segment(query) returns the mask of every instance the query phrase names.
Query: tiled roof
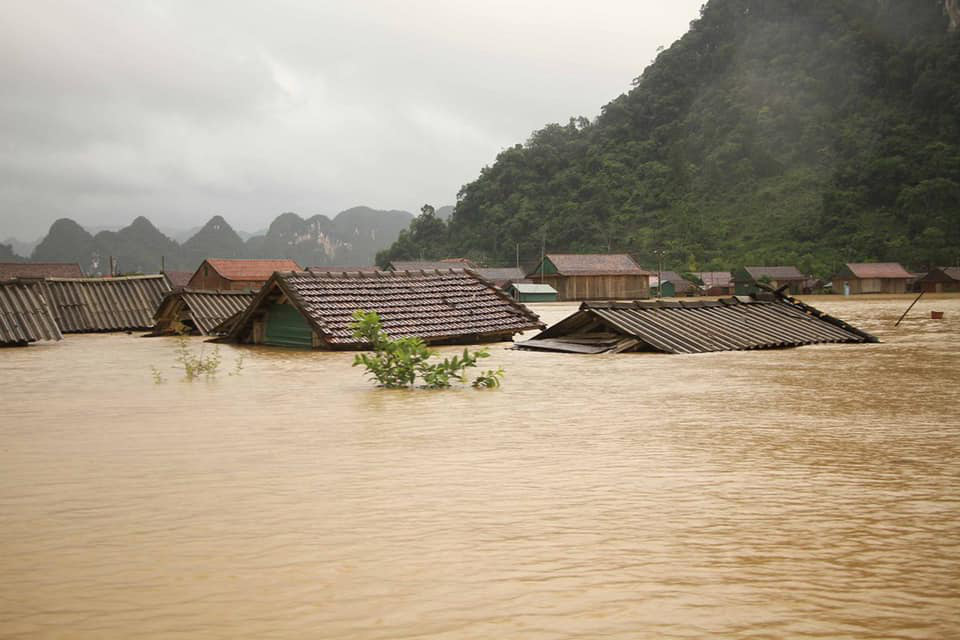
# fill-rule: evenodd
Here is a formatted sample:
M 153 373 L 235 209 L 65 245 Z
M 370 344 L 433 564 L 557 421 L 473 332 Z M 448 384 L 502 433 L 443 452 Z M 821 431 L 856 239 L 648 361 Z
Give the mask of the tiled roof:
M 495 268 L 476 268 L 472 269 L 475 273 L 499 286 L 503 286 L 508 282 L 518 282 L 526 277 L 524 271 L 517 267 L 497 267 Z
M 475 341 L 485 337 L 508 336 L 533 328 L 544 326 L 530 310 L 466 270 L 449 269 L 422 273 L 378 272 L 373 274 L 301 272 L 275 274 L 235 324 L 229 335 L 229 339 L 237 339 L 249 329 L 255 309 L 272 295 L 277 287 L 286 294 L 292 304 L 300 310 L 324 341 L 333 348 L 363 346 L 352 334 L 350 327 L 355 310 L 375 311 L 379 316 L 384 330 L 392 337 L 418 336 L 428 342 L 452 340 Z
M 238 281 L 266 281 L 275 271 L 295 271 L 301 268 L 295 261 L 287 259 L 273 260 L 267 260 L 253 259 L 249 260 L 239 259 L 207 259 L 206 262 L 220 275 L 227 280 Z
M 82 278 L 84 274 L 79 264 L 75 263 L 41 262 L 0 262 L 0 280 L 16 278 L 40 278 L 51 277 Z
M 0 345 L 20 345 L 41 340 L 60 340 L 62 336 L 44 296 L 41 283 L 36 282 L 9 281 L 0 283 Z
M 847 263 L 846 266 L 855 277 L 865 279 L 902 278 L 907 279 L 913 276 L 898 263 Z
M 215 333 L 214 329 L 228 318 L 245 309 L 255 297 L 255 293 L 246 291 L 210 291 L 178 290 L 167 294 L 161 302 L 154 316 L 157 323 L 154 328 L 155 333 L 166 333 L 173 329 L 173 324 L 187 319 L 191 321 L 201 335 L 210 335 Z
M 560 275 L 650 275 L 643 269 L 627 254 L 557 254 L 552 253 L 545 255 L 556 268 Z
M 668 353 L 701 353 L 717 351 L 759 349 L 790 347 L 818 343 L 843 343 L 876 342 L 876 338 L 792 298 L 760 299 L 733 297 L 715 301 L 679 302 L 583 303 L 577 312 L 529 340 L 516 345 L 522 348 L 583 353 L 630 350 L 657 351 Z M 607 333 L 595 327 L 598 320 L 606 327 Z M 578 334 L 582 330 L 590 332 Z
M 163 297 L 171 289 L 163 274 L 152 275 L 98 278 L 64 279 L 51 278 L 44 281 L 43 286 L 60 330 L 64 333 L 118 331 L 152 328 L 153 324 L 153 315 Z
M 806 278 L 795 266 L 784 266 L 764 267 L 745 267 L 745 269 L 752 278 L 757 281 L 764 277 L 780 282 L 791 280 L 805 280 Z

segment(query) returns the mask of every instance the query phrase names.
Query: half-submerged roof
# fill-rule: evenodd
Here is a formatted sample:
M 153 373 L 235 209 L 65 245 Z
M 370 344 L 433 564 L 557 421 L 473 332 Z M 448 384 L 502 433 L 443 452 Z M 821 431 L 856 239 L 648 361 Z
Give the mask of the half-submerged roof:
M 261 305 L 269 304 L 280 294 L 299 311 L 316 333 L 322 344 L 329 348 L 354 348 L 366 346 L 354 336 L 350 327 L 356 310 L 377 312 L 386 333 L 392 337 L 417 336 L 428 342 L 473 342 L 500 337 L 507 338 L 522 331 L 545 327 L 534 313 L 468 270 L 448 269 L 418 272 L 333 273 L 305 272 L 275 273 L 230 329 L 227 339 L 241 341 L 249 334 L 254 317 Z
M 905 270 L 903 266 L 898 263 L 846 263 L 846 268 L 854 277 L 862 279 L 906 279 L 913 278 L 913 275 Z
M 236 281 L 267 281 L 273 273 L 279 271 L 297 271 L 301 268 L 295 261 L 288 259 L 220 259 L 210 258 L 204 261 L 211 266 L 220 276 L 227 280 Z
M 930 270 L 928 273 L 922 275 L 918 280 L 925 282 L 949 282 L 960 281 L 960 267 L 939 267 Z
M 100 332 L 150 329 L 153 325 L 153 315 L 164 295 L 171 290 L 164 274 L 134 276 L 72 279 L 50 278 L 43 281 L 43 286 L 58 325 L 62 333 Z
M 585 276 L 608 275 L 651 275 L 648 271 L 643 269 L 627 254 L 566 254 L 550 253 L 545 256 L 554 266 L 559 274 L 563 276 L 581 275 Z M 539 272 L 540 266 L 533 273 Z
M 37 282 L 7 281 L 0 283 L 0 345 L 24 345 L 31 342 L 42 341 L 55 341 L 63 338 L 57 325 L 52 312 L 44 296 L 41 284 Z
M 765 277 L 775 281 L 781 282 L 789 280 L 805 280 L 806 276 L 801 273 L 795 266 L 748 266 L 743 268 L 754 281 L 758 281 Z
M 0 281 L 15 278 L 43 278 L 52 277 L 83 278 L 84 274 L 79 264 L 75 263 L 51 262 L 0 262 Z
M 656 351 L 673 354 L 791 347 L 819 343 L 852 343 L 877 342 L 875 337 L 792 298 L 766 294 L 758 298 L 740 296 L 712 301 L 678 302 L 645 302 L 619 303 L 615 302 L 583 303 L 577 312 L 525 342 L 517 343 L 519 348 L 580 353 L 594 353 L 632 351 Z
M 160 334 L 175 332 L 181 327 L 193 327 L 200 335 L 213 335 L 218 333 L 217 329 L 224 321 L 245 309 L 255 299 L 255 292 L 247 291 L 217 291 L 184 289 L 170 292 L 163 299 L 154 315 L 155 322 L 154 332 Z

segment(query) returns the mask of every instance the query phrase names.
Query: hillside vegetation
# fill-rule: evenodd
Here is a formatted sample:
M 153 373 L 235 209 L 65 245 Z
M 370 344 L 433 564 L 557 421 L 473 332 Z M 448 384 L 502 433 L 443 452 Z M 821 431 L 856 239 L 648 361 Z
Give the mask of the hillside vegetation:
M 745 264 L 794 264 L 807 272 L 827 276 L 844 261 L 900 261 L 915 268 L 956 262 L 960 248 L 960 38 L 942 0 L 709 0 L 687 34 L 663 52 L 634 82 L 634 89 L 608 103 L 593 121 L 582 118 L 543 127 L 522 144 L 506 149 L 461 191 L 449 224 L 428 211 L 377 260 L 463 255 L 488 264 L 513 262 L 517 243 L 524 262 L 538 258 L 543 243 L 549 251 L 630 251 L 649 266 L 663 250 L 668 266 L 684 269 L 720 269 Z

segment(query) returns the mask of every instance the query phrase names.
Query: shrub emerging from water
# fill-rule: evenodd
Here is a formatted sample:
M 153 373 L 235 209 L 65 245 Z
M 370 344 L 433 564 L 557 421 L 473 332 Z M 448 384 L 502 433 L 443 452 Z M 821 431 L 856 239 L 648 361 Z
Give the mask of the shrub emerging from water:
M 354 322 L 350 325 L 355 337 L 369 343 L 373 350 L 373 354 L 363 353 L 355 356 L 353 366 L 363 365 L 380 386 L 388 388 L 408 388 L 414 386 L 418 377 L 422 380 L 424 387 L 433 389 L 450 388 L 453 380 L 466 383 L 466 369 L 477 367 L 480 359 L 489 357 L 489 353 L 484 349 L 471 352 L 465 348 L 462 354 L 436 362 L 429 362 L 434 354 L 419 337 L 390 338 L 383 330 L 377 313 L 358 310 L 353 313 Z M 474 388 L 495 388 L 500 386 L 504 373 L 502 368 L 483 372 L 471 383 Z

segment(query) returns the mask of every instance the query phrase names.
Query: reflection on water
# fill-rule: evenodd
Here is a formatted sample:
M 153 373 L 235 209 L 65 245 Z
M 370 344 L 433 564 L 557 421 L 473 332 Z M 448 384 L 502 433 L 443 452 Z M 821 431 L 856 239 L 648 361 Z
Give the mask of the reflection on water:
M 241 376 L 226 376 L 240 348 L 225 346 L 223 372 L 215 381 L 179 382 L 172 368 L 174 341 L 121 335 L 69 336 L 63 343 L 0 351 L 0 637 L 382 638 L 637 637 L 947 638 L 960 636 L 960 365 L 960 299 L 924 297 L 898 329 L 892 326 L 911 298 L 815 299 L 814 304 L 881 337 L 883 344 L 681 356 L 650 354 L 583 356 L 492 349 L 491 365 L 508 371 L 501 391 L 377 391 L 350 365 L 353 355 L 248 348 Z M 534 306 L 549 323 L 569 313 L 575 305 Z M 170 381 L 154 385 L 150 365 L 163 368 Z M 941 322 L 928 319 L 932 308 L 947 312 Z

